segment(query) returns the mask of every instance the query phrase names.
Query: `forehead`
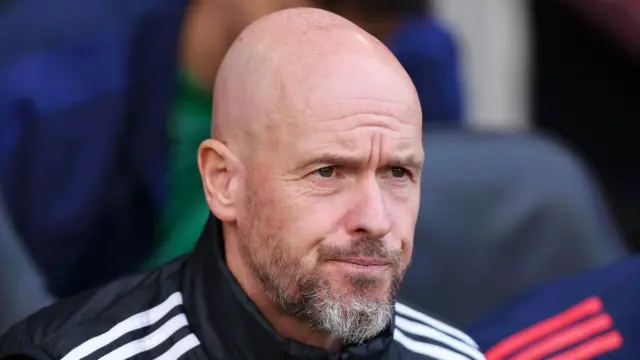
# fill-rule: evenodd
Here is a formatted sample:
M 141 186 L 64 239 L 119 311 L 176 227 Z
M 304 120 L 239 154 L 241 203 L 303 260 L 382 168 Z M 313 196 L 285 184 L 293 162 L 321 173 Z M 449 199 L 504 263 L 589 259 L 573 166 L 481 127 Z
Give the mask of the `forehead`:
M 416 122 L 419 118 L 417 113 L 410 107 L 392 102 L 364 99 L 345 99 L 336 102 L 332 105 L 327 105 L 305 113 L 303 121 L 295 121 L 296 126 L 291 126 L 291 131 L 303 138 L 314 138 L 337 143 L 345 146 L 353 142 L 360 136 L 376 134 L 385 142 L 408 142 L 421 139 L 421 127 Z
M 401 67 L 389 59 L 371 56 L 353 55 L 345 54 L 324 59 L 321 64 L 310 64 L 307 71 L 299 80 L 289 86 L 296 91 L 289 94 L 294 107 L 301 112 L 312 114 L 338 107 L 345 108 L 351 105 L 359 107 L 364 111 L 385 107 L 385 103 L 395 111 L 403 107 L 406 112 L 420 112 L 419 102 L 415 88 L 411 80 Z
M 337 121 L 350 119 L 371 122 L 371 125 L 386 125 L 398 130 L 407 124 L 406 130 L 414 129 L 421 133 L 422 119 L 420 105 L 415 88 L 407 74 L 395 60 L 371 56 L 345 54 L 324 59 L 321 63 L 308 63 L 305 67 L 308 71 L 292 79 L 282 78 L 280 109 L 284 124 L 293 129 L 313 131 L 322 129 L 341 128 Z
M 412 164 L 420 164 L 423 158 L 421 129 L 411 118 L 417 115 L 405 106 L 393 103 L 361 99 L 342 100 L 334 105 L 324 107 L 321 111 L 306 114 L 307 118 L 301 121 L 294 121 L 280 131 L 274 140 L 283 156 L 278 160 L 296 167 L 301 163 L 307 163 L 311 159 L 325 160 L 330 159 L 350 159 L 358 163 L 367 162 L 375 158 L 379 161 L 397 160 L 401 158 L 412 159 Z
M 408 143 L 421 144 L 421 111 L 415 87 L 406 73 L 393 57 L 382 56 L 374 52 L 363 51 L 356 53 L 342 52 L 322 59 L 307 57 L 293 64 L 278 64 L 283 73 L 274 89 L 278 98 L 273 121 L 268 121 L 269 141 L 287 149 L 292 147 L 283 145 L 293 143 L 296 148 L 310 149 L 331 144 L 356 147 L 361 146 L 357 133 L 374 131 L 384 138 L 384 144 L 406 147 Z

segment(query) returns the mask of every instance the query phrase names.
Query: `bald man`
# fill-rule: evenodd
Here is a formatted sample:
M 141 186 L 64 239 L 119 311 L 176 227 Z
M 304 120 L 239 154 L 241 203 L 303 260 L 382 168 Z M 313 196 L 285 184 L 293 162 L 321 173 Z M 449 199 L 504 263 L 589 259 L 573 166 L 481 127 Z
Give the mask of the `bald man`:
M 303 8 L 274 13 L 255 22 L 239 36 L 223 61 L 215 83 L 212 137 L 201 144 L 197 155 L 205 197 L 212 214 L 193 253 L 151 272 L 126 278 L 107 286 L 58 303 L 13 328 L 0 341 L 0 359 L 261 359 L 483 359 L 473 340 L 461 332 L 394 298 L 411 257 L 418 206 L 423 153 L 419 99 L 410 79 L 394 57 L 381 43 L 349 21 L 325 11 Z

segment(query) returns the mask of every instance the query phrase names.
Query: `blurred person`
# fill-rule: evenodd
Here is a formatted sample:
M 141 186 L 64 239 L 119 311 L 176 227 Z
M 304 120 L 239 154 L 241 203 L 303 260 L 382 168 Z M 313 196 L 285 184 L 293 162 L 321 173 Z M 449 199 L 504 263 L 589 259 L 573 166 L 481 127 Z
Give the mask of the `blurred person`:
M 284 0 L 195 0 L 186 2 L 163 0 L 120 1 L 92 0 L 64 0 L 53 3 L 36 0 L 3 3 L 0 22 L 1 46 L 0 61 L 0 180 L 6 192 L 7 208 L 16 229 L 54 296 L 64 297 L 104 283 L 140 267 L 157 245 L 154 239 L 164 219 L 170 182 L 178 178 L 168 155 L 170 144 L 175 152 L 181 153 L 181 144 L 195 126 L 195 136 L 206 136 L 209 124 L 189 123 L 176 96 L 177 80 L 188 78 L 206 90 L 210 89 L 219 62 L 235 37 L 247 24 L 261 14 L 303 2 Z
M 328 0 L 296 1 L 292 0 L 280 6 L 314 5 L 337 12 L 354 21 L 387 44 L 408 72 L 417 88 L 423 110 L 423 120 L 428 123 L 443 123 L 460 125 L 463 115 L 462 88 L 459 77 L 458 57 L 454 41 L 444 26 L 427 13 L 431 8 L 428 2 L 411 0 L 395 1 L 382 0 L 370 1 L 334 1 Z M 189 46 L 185 52 L 193 60 L 188 62 L 195 71 L 183 71 L 180 77 L 179 90 L 174 106 L 170 131 L 172 139 L 172 148 L 169 159 L 171 165 L 169 169 L 170 194 L 166 213 L 160 230 L 161 240 L 147 263 L 149 267 L 158 266 L 193 249 L 199 233 L 208 216 L 208 208 L 201 195 L 196 160 L 192 155 L 200 143 L 209 133 L 209 115 L 211 111 L 211 87 L 204 84 L 210 84 L 217 65 L 208 59 L 219 59 L 219 55 L 205 54 L 200 45 L 216 35 L 210 25 L 211 21 L 203 16 L 199 26 L 193 26 L 191 41 L 185 41 Z M 267 6 L 269 2 L 247 2 L 249 17 L 270 11 L 273 7 Z M 195 14 L 211 14 L 212 12 L 203 11 Z
M 432 1 L 418 0 L 316 0 L 319 6 L 335 12 L 355 22 L 384 42 L 391 50 L 409 74 L 417 89 L 423 110 L 423 120 L 425 124 L 442 124 L 460 126 L 464 119 L 464 103 L 460 64 L 456 41 L 443 24 L 434 17 L 432 10 Z
M 212 214 L 193 253 L 153 271 L 119 280 L 105 287 L 63 301 L 29 318 L 0 339 L 0 359 L 68 359 L 94 358 L 227 359 L 484 359 L 469 336 L 394 299 L 395 292 L 411 259 L 413 236 L 419 206 L 420 176 L 423 159 L 420 104 L 415 89 L 403 68 L 381 43 L 348 20 L 319 9 L 304 9 L 280 11 L 257 21 L 240 35 L 223 60 L 215 83 L 212 137 L 200 144 L 198 162 L 207 203 Z
M 544 285 L 529 291 L 491 314 L 474 326 L 471 330 L 489 360 L 524 359 L 538 360 L 545 359 L 561 360 L 594 359 L 631 360 L 637 359 L 640 349 L 640 256 L 626 258 L 606 267 Z
M 631 54 L 640 58 L 640 21 L 638 21 L 638 0 L 632 0 L 613 1 L 603 2 L 588 2 L 576 0 L 564 0 L 565 3 L 579 12 L 600 29 L 607 33 L 612 39 L 617 41 Z

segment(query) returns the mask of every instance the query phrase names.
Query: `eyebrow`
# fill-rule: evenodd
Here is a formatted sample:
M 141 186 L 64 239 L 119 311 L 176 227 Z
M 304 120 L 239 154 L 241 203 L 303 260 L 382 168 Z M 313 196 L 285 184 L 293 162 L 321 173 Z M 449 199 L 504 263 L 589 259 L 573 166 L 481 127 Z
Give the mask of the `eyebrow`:
M 363 159 L 358 157 L 341 154 L 331 153 L 324 153 L 310 158 L 303 162 L 297 169 L 306 169 L 314 165 L 324 164 L 328 166 L 357 166 L 363 164 Z M 410 156 L 399 157 L 401 156 L 391 157 L 384 162 L 384 166 L 395 167 L 401 167 L 416 170 L 420 170 L 423 165 L 423 160 L 419 157 L 415 155 L 408 155 Z
M 414 155 L 410 155 L 405 157 L 400 157 L 390 158 L 386 163 L 387 166 L 395 166 L 410 169 L 418 170 L 422 168 L 424 162 L 421 157 L 418 157 Z
M 311 157 L 305 160 L 298 168 L 301 169 L 305 169 L 310 167 L 314 165 L 320 165 L 320 164 L 336 166 L 344 166 L 358 164 L 362 162 L 359 158 L 352 156 L 345 155 L 339 154 L 327 153 L 323 153 Z

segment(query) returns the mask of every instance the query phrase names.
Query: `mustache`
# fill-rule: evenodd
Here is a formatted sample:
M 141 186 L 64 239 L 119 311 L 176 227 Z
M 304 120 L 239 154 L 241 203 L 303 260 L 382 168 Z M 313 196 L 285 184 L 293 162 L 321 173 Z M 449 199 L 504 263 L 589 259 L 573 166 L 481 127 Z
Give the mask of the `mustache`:
M 369 257 L 378 259 L 389 263 L 394 266 L 399 266 L 401 258 L 401 249 L 389 249 L 386 247 L 381 239 L 367 236 L 361 236 L 363 237 L 358 237 L 349 242 L 349 246 L 342 247 L 327 245 L 322 246 L 318 249 L 319 259 L 321 261 L 331 261 L 346 257 Z

